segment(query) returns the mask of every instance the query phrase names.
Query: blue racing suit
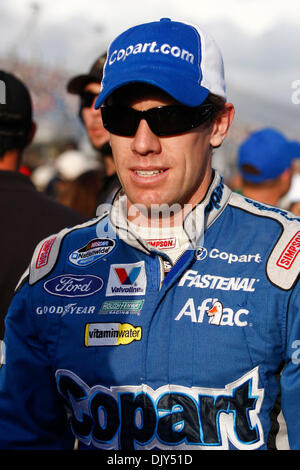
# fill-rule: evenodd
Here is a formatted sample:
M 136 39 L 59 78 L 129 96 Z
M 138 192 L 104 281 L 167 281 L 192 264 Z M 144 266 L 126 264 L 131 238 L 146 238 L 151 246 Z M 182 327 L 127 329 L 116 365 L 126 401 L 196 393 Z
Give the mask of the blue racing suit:
M 80 448 L 137 450 L 142 449 L 275 449 L 276 415 L 280 396 L 291 449 L 300 449 L 300 342 L 299 279 L 300 221 L 289 212 L 251 200 L 232 192 L 215 171 L 211 185 L 203 201 L 185 218 L 184 227 L 191 239 L 199 227 L 189 223 L 199 211 L 204 219 L 200 233 L 166 275 L 163 261 L 169 257 L 129 233 L 108 214 L 52 236 L 38 244 L 29 269 L 20 281 L 6 319 L 5 350 L 0 371 L 0 449 L 72 449 L 76 437 Z

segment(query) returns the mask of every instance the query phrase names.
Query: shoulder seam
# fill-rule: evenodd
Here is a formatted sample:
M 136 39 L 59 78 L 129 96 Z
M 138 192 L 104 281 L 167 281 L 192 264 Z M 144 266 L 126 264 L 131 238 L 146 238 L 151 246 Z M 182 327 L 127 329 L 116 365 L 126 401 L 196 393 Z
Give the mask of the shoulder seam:
M 99 217 L 90 220 L 81 224 L 76 225 L 72 227 L 63 229 L 56 234 L 53 234 L 42 240 L 39 243 L 36 247 L 30 264 L 29 275 L 29 284 L 33 285 L 44 277 L 52 272 L 58 259 L 62 242 L 68 234 L 85 227 L 91 227 L 99 222 L 108 215 L 104 214 Z M 51 260 L 50 257 L 50 251 L 51 253 Z

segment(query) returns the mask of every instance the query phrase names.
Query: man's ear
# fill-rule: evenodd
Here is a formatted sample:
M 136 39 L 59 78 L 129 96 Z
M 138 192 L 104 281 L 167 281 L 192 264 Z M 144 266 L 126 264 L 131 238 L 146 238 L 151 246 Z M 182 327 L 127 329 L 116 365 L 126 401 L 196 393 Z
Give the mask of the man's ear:
M 227 134 L 234 117 L 235 112 L 234 107 L 232 103 L 225 103 L 225 108 L 217 118 L 213 124 L 210 140 L 210 144 L 215 148 L 219 147 L 221 145 Z

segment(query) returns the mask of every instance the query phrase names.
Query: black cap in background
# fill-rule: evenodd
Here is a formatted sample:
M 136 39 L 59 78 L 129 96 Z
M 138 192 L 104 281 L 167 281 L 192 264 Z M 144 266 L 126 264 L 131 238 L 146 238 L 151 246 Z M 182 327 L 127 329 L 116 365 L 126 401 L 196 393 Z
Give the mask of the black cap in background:
M 32 123 L 32 107 L 31 98 L 28 89 L 22 81 L 10 73 L 0 70 L 0 135 L 18 135 L 20 136 L 25 135 Z
M 103 73 L 103 69 L 106 59 L 106 52 L 99 57 L 97 59 L 93 64 L 87 74 L 82 74 L 74 77 L 68 82 L 67 87 L 67 91 L 72 94 L 81 95 L 84 90 L 85 86 L 89 83 L 94 82 L 100 83 L 102 79 Z

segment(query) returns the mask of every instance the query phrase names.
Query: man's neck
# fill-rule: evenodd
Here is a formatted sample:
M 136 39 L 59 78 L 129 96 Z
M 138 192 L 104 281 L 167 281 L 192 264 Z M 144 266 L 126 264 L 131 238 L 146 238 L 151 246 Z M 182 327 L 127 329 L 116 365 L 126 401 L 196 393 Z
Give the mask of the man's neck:
M 275 188 L 255 189 L 250 188 L 246 187 L 248 188 L 243 188 L 243 195 L 248 198 L 256 200 L 263 203 L 275 206 L 277 206 L 280 199 L 280 193 L 279 195 Z
M 0 159 L 0 170 L 14 171 L 18 171 L 20 164 L 20 153 L 16 150 L 12 150 L 4 153 L 4 154 Z

